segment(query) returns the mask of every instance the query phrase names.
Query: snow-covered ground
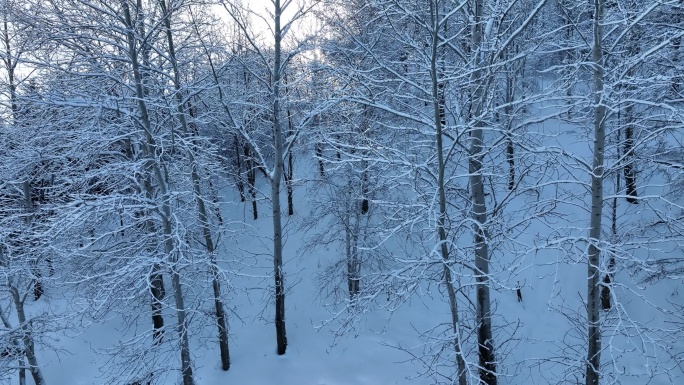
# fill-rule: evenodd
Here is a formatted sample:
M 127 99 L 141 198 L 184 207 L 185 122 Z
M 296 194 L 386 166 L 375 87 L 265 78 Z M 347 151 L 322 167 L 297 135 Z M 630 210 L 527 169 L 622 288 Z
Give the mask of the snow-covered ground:
M 420 333 L 450 319 L 446 297 L 435 293 L 414 298 L 392 314 L 380 310 L 366 314 L 354 335 L 336 335 L 337 322 L 321 325 L 330 318 L 315 277 L 328 264 L 343 256 L 335 248 L 318 247 L 302 252 L 306 239 L 297 222 L 309 212 L 310 185 L 302 182 L 295 190 L 295 216 L 287 220 L 285 249 L 288 292 L 286 299 L 288 350 L 284 356 L 276 355 L 272 305 L 268 300 L 272 262 L 268 254 L 272 225 L 267 200 L 260 201 L 260 218 L 253 221 L 248 203 L 240 203 L 235 190 L 223 189 L 223 213 L 233 236 L 224 236 L 220 246 L 225 267 L 234 290 L 225 293 L 226 305 L 231 311 L 230 325 L 232 366 L 228 372 L 221 371 L 217 347 L 213 339 L 214 328 L 192 332 L 191 346 L 194 358 L 195 376 L 197 385 L 241 384 L 336 385 L 431 384 L 436 379 L 421 375 L 425 368 L 400 347 L 410 350 L 423 344 Z M 497 316 L 494 327 L 506 325 L 518 329 L 501 353 L 503 375 L 499 378 L 500 384 L 521 384 L 582 383 L 585 332 L 583 302 L 586 295 L 586 266 L 581 257 L 546 250 L 529 253 L 515 263 L 517 267 L 505 280 L 510 285 L 521 282 L 523 301 L 518 303 L 514 289 L 499 288 L 493 292 Z M 648 286 L 635 284 L 626 269 L 618 272 L 620 311 L 604 312 L 612 324 L 626 328 L 632 338 L 604 333 L 604 359 L 613 355 L 618 363 L 607 370 L 619 374 L 621 384 L 641 385 L 651 376 L 649 384 L 674 384 L 682 369 L 664 355 L 658 342 L 640 334 L 639 325 L 667 328 L 666 317 L 652 309 L 670 308 L 668 302 L 684 304 L 676 286 L 670 282 Z M 124 314 L 67 335 L 55 334 L 54 349 L 44 349 L 39 355 L 48 384 L 71 385 L 104 383 L 100 370 L 110 364 L 95 351 L 112 346 L 121 338 L 120 326 L 125 318 Z M 64 307 L 56 293 L 29 305 L 33 313 L 47 306 Z M 567 223 L 588 221 L 581 212 L 574 213 L 566 207 Z M 548 230 L 531 227 L 520 242 L 533 242 L 534 236 Z M 671 368 L 670 373 L 648 375 L 657 362 Z M 563 144 L 581 153 L 589 151 L 585 142 Z M 168 376 L 167 385 L 176 384 L 176 376 Z M 166 325 L 173 326 L 174 318 L 169 315 Z M 505 255 L 501 255 L 501 264 L 506 265 Z M 646 306 L 643 298 L 654 304 Z

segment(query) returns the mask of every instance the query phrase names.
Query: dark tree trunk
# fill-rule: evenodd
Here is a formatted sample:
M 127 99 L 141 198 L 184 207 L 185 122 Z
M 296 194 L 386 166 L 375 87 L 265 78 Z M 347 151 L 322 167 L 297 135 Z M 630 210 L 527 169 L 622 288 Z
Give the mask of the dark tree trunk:
M 587 251 L 587 298 L 586 302 L 587 318 L 587 356 L 586 360 L 585 385 L 599 385 L 601 374 L 601 343 L 600 294 L 600 273 L 599 269 L 601 254 L 600 244 L 602 232 L 602 212 L 604 200 L 603 186 L 604 180 L 605 124 L 607 113 L 606 106 L 602 104 L 605 72 L 603 52 L 604 0 L 594 0 L 593 41 L 592 51 L 594 94 L 594 128 L 593 159 L 591 173 L 591 205 L 589 235 L 589 245 Z
M 505 131 L 506 141 L 506 157 L 509 167 L 509 173 L 508 188 L 510 192 L 515 188 L 515 161 L 514 146 L 511 133 L 512 119 L 512 110 L 511 103 L 513 102 L 514 94 L 514 84 L 513 73 L 508 75 L 506 82 L 506 106 L 504 110 L 506 125 Z
M 358 260 L 354 257 L 348 261 L 347 271 L 348 279 L 348 288 L 349 294 L 352 299 L 357 296 L 360 290 L 360 272 Z
M 276 311 L 275 318 L 275 322 L 277 338 L 277 354 L 281 355 L 285 354 L 287 346 L 287 340 L 285 326 L 285 296 L 282 270 L 278 269 L 275 274 L 275 305 Z
M 293 186 L 294 164 L 294 159 L 292 147 L 287 155 L 288 159 L 287 166 L 284 173 L 286 188 L 287 192 L 288 210 L 288 215 L 290 216 L 294 215 L 293 200 Z M 290 108 L 288 107 L 286 111 L 287 115 L 288 123 L 288 138 L 292 139 L 294 136 L 294 125 Z M 288 94 L 289 92 L 287 85 L 287 76 L 284 76 L 283 78 L 285 86 L 285 93 Z
M 19 385 L 26 385 L 26 371 L 24 367 L 25 365 L 23 358 L 19 361 L 19 365 L 21 366 L 19 370 Z
M 215 313 L 218 327 L 219 339 L 220 354 L 222 365 L 222 370 L 227 371 L 230 367 L 230 356 L 228 342 L 227 318 L 220 296 L 220 290 L 219 279 L 216 266 L 212 269 L 213 279 L 213 288 L 215 300 Z
M 35 301 L 38 301 L 44 292 L 42 281 L 42 275 L 38 267 L 38 260 L 34 258 L 30 260 L 30 269 L 32 277 L 32 286 Z M 30 214 L 27 218 L 27 223 L 30 227 L 33 225 L 34 215 L 34 209 L 33 200 L 31 194 L 31 183 L 27 180 L 22 183 L 23 193 L 24 196 L 26 212 Z M 29 240 L 29 244 L 33 244 L 32 240 Z
M 34 295 L 34 300 L 37 302 L 44 293 L 42 282 L 42 275 L 40 271 L 37 266 L 38 262 L 35 260 L 31 262 L 32 265 L 31 272 L 33 276 L 32 283 Z
M 162 274 L 159 271 L 159 266 L 155 265 L 153 268 L 153 272 L 150 277 L 150 290 L 152 297 L 152 304 L 151 306 L 152 310 L 153 332 L 153 343 L 158 344 L 163 341 L 164 327 L 164 320 L 162 314 L 162 310 L 163 306 L 162 301 L 165 296 L 165 291 Z
M 48 257 L 46 260 L 48 268 L 48 276 L 54 276 L 55 270 L 53 261 L 52 257 Z
M 476 68 L 473 72 L 471 77 L 473 88 L 471 92 L 472 103 L 470 117 L 477 119 L 474 123 L 471 133 L 471 143 L 469 157 L 470 186 L 472 200 L 471 215 L 475 224 L 473 228 L 475 236 L 476 298 L 476 311 L 480 382 L 487 385 L 497 385 L 496 368 L 496 359 L 493 340 L 491 310 L 489 266 L 490 266 L 489 235 L 487 230 L 488 222 L 487 218 L 488 212 L 484 186 L 483 157 L 485 152 L 484 139 L 484 122 L 479 120 L 485 108 L 486 98 L 482 81 L 485 76 L 485 64 L 479 57 L 479 50 L 483 48 L 485 19 L 483 13 L 485 6 L 484 0 L 475 0 L 473 11 L 472 44 Z
M 514 147 L 513 142 L 510 135 L 507 135 L 507 140 L 506 138 L 507 144 L 506 151 L 507 161 L 509 165 L 509 177 L 508 186 L 509 192 L 513 190 L 515 186 L 515 168 Z
M 253 217 L 254 221 L 258 219 L 258 214 L 256 196 L 256 189 L 255 185 L 256 179 L 256 165 L 251 155 L 251 151 L 249 146 L 247 143 L 243 143 L 243 149 L 245 158 L 246 166 L 247 180 L 249 192 L 252 204 Z
M 218 199 L 218 194 L 213 182 L 212 181 L 210 177 L 208 184 L 209 182 L 209 187 L 212 198 L 212 202 L 214 207 L 214 213 L 217 219 L 218 226 L 222 226 L 224 222 L 222 217 L 220 205 Z
M 497 385 L 496 368 L 496 358 L 494 352 L 491 318 L 489 314 L 480 314 L 481 324 L 477 327 L 479 360 L 480 368 L 480 380 L 483 384 L 492 385 Z M 478 293 L 477 297 L 478 305 L 478 311 L 489 308 L 485 302 L 487 296 L 483 292 L 487 289 L 481 286 L 477 288 Z M 477 277 L 478 285 L 485 280 L 484 277 Z
M 245 195 L 243 177 L 243 172 L 241 158 L 242 155 L 240 149 L 238 135 L 234 133 L 234 138 L 235 154 L 236 164 L 235 164 L 237 176 L 236 177 L 238 191 L 240 195 L 241 202 L 245 202 L 246 198 Z
M 212 262 L 213 266 L 211 269 L 213 281 L 212 286 L 213 286 L 215 301 L 215 310 L 218 328 L 220 353 L 222 365 L 222 369 L 226 371 L 230 369 L 230 358 L 228 340 L 227 319 L 221 298 L 220 284 L 218 272 L 218 267 L 214 265 L 216 264 L 215 257 L 212 257 Z M 214 212 L 219 226 L 222 226 L 223 221 L 218 202 L 217 194 L 214 187 L 213 182 L 209 178 L 209 187 L 214 207 Z M 213 251 L 215 247 L 212 240 L 209 250 Z
M 623 154 L 624 152 L 624 168 L 623 166 L 626 192 L 626 199 L 628 203 L 634 204 L 638 204 L 636 173 L 635 164 L 634 141 L 634 123 L 635 119 L 634 112 L 634 105 L 628 104 L 625 108 L 625 136 Z M 640 53 L 640 49 L 638 32 L 632 30 L 628 40 L 628 48 L 629 54 L 636 55 Z M 628 84 L 627 90 L 633 92 L 634 86 Z
M 638 204 L 637 194 L 636 173 L 634 166 L 634 145 L 632 121 L 631 107 L 628 107 L 628 110 L 626 114 L 627 123 L 625 129 L 624 156 L 625 159 L 624 172 L 625 185 L 627 198 L 625 199 L 632 204 Z
M 324 177 L 325 176 L 325 172 L 323 160 L 323 153 L 322 146 L 319 142 L 315 147 L 315 153 L 318 163 L 319 169 L 319 173 L 320 177 Z
M 252 196 L 252 203 L 253 219 L 256 220 L 258 219 L 257 203 L 255 198 L 253 194 Z
M 439 100 L 438 102 L 439 114 L 439 118 L 441 126 L 445 128 L 446 126 L 446 111 L 445 106 L 446 108 L 445 102 L 446 104 L 445 95 L 445 89 L 444 91 L 445 86 L 444 82 L 439 82 L 437 86 L 438 88 L 438 96 Z
M 606 274 L 603 280 L 603 286 L 601 290 L 601 302 L 603 310 L 611 310 L 611 294 L 610 287 L 611 279 L 609 274 Z
M 369 210 L 368 187 L 368 176 L 367 172 L 364 171 L 362 178 L 362 195 L 361 210 L 361 214 L 367 214 Z
M 354 299 L 360 291 L 360 274 L 361 264 L 358 247 L 359 224 L 357 215 L 350 212 L 348 215 L 347 220 L 348 220 L 345 231 L 345 242 L 347 265 L 347 280 L 350 299 Z M 357 218 L 357 222 L 353 225 L 351 222 L 351 218 Z
M 154 264 L 149 279 L 149 289 L 151 296 L 151 311 L 153 326 L 153 344 L 158 344 L 163 342 L 164 332 L 164 319 L 162 314 L 163 304 L 163 300 L 165 297 L 165 288 L 163 280 L 163 276 L 160 270 L 160 265 Z M 151 220 L 144 219 L 144 227 L 149 235 L 154 237 L 156 230 Z M 149 193 L 153 187 L 149 177 L 144 179 L 145 190 L 148 198 L 152 197 Z M 149 213 L 142 211 L 144 218 L 149 218 Z
M 294 163 L 292 151 L 288 155 L 288 167 L 285 173 L 284 173 L 287 192 L 288 210 L 288 215 L 290 216 L 294 215 L 293 196 L 293 167 Z
M 274 10 L 273 28 L 274 36 L 274 55 L 272 76 L 273 82 L 272 92 L 273 104 L 272 112 L 274 151 L 274 162 L 271 179 L 271 194 L 273 229 L 273 252 L 275 295 L 275 320 L 278 356 L 285 354 L 287 347 L 285 316 L 285 287 L 283 265 L 283 229 L 281 220 L 280 199 L 280 187 L 284 165 L 284 159 L 287 155 L 284 151 L 282 130 L 280 120 L 281 108 L 280 104 L 282 96 L 280 92 L 282 63 L 281 58 L 281 44 L 283 36 L 283 30 L 280 23 L 282 13 L 281 0 L 273 0 Z

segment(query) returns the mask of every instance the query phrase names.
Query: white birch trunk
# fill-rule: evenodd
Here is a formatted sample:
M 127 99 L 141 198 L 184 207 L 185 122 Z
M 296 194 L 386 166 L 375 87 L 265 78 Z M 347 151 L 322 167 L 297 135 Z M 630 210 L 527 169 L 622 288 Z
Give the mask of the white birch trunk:
M 606 108 L 603 102 L 603 95 L 604 87 L 603 82 L 604 74 L 602 48 L 603 31 L 602 29 L 604 0 L 594 0 L 593 45 L 592 49 L 594 92 L 594 136 L 593 159 L 591 179 L 591 206 L 588 253 L 588 285 L 587 302 L 588 342 L 586 376 L 586 385 L 598 385 L 600 377 L 600 362 L 601 342 L 600 319 L 600 251 L 599 244 L 601 237 L 603 194 L 604 155 L 605 137 L 605 126 Z

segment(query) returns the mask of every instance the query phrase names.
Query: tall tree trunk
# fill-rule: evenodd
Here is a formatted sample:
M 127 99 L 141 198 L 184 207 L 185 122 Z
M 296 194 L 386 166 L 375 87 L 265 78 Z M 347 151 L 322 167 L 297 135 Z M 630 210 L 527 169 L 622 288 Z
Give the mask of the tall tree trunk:
M 273 76 L 273 104 L 274 156 L 275 160 L 271 182 L 271 194 L 273 221 L 273 237 L 274 247 L 273 252 L 275 295 L 275 321 L 277 340 L 277 353 L 281 355 L 285 354 L 287 346 L 285 319 L 285 299 L 282 244 L 282 231 L 280 201 L 280 185 L 282 177 L 283 163 L 283 147 L 280 117 L 281 53 L 281 42 L 282 38 L 281 21 L 282 8 L 280 0 L 274 0 L 274 53 Z
M 496 364 L 493 341 L 491 318 L 489 280 L 489 263 L 488 234 L 485 228 L 487 220 L 486 206 L 482 173 L 483 131 L 477 122 L 471 135 L 471 144 L 469 165 L 472 202 L 472 216 L 475 222 L 474 227 L 476 248 L 475 252 L 476 282 L 476 313 L 478 333 L 478 345 L 480 369 L 480 380 L 489 385 L 497 384 L 496 371 Z
M 230 360 L 226 319 L 221 297 L 219 277 L 214 244 L 209 224 L 205 203 L 202 197 L 201 186 L 198 168 L 192 147 L 187 152 L 191 170 L 191 177 L 194 194 L 198 208 L 198 215 L 205 242 L 205 246 L 210 259 L 209 265 L 212 277 L 212 285 L 214 293 L 215 310 L 219 339 L 220 354 L 223 371 L 230 370 Z M 186 116 L 186 107 L 181 92 L 180 76 L 175 52 L 175 48 L 171 26 L 171 13 L 166 4 L 166 0 L 160 0 L 160 4 L 163 15 L 169 49 L 169 57 L 173 71 L 173 81 L 175 92 L 178 112 L 182 130 L 184 135 L 197 135 L 197 132 L 191 132 Z M 188 108 L 191 115 L 192 108 Z
M 470 117 L 476 119 L 471 131 L 471 143 L 469 157 L 470 182 L 472 202 L 471 215 L 474 221 L 473 229 L 475 236 L 476 299 L 476 312 L 480 377 L 480 381 L 487 385 L 493 385 L 497 384 L 496 369 L 496 362 L 492 331 L 490 291 L 489 282 L 489 237 L 486 229 L 487 223 L 487 210 L 484 189 L 484 179 L 482 173 L 482 161 L 484 157 L 484 140 L 483 123 L 480 117 L 483 111 L 485 102 L 485 92 L 482 78 L 484 74 L 481 49 L 483 44 L 483 12 L 484 4 L 483 0 L 475 0 L 472 33 L 472 44 L 473 54 L 476 55 L 475 66 L 471 80 L 472 93 L 471 98 L 473 104 Z
M 588 283 L 587 304 L 588 340 L 586 374 L 586 385 L 598 385 L 600 377 L 601 334 L 600 327 L 600 273 L 599 269 L 600 261 L 600 249 L 603 196 L 603 186 L 606 107 L 603 100 L 604 86 L 604 74 L 602 48 L 603 31 L 602 29 L 604 0 L 594 0 L 593 41 L 592 55 L 593 63 L 594 99 L 594 132 L 593 161 L 591 173 L 591 206 L 588 253 Z
M 345 247 L 347 266 L 347 275 L 348 291 L 350 299 L 354 299 L 358 294 L 360 290 L 361 261 L 359 254 L 358 239 L 360 232 L 360 225 L 361 217 L 356 210 L 351 209 L 346 212 L 345 235 Z M 351 181 L 348 186 L 347 201 L 351 203 L 353 208 L 356 201 L 355 190 Z
M 638 205 L 636 176 L 634 156 L 634 131 L 633 124 L 634 120 L 633 111 L 633 106 L 630 105 L 625 108 L 625 129 L 624 152 L 624 174 L 626 193 L 627 197 L 626 198 L 627 202 Z
M 15 73 L 17 62 L 13 58 L 13 49 L 11 44 L 8 18 L 9 10 L 3 10 L 3 29 L 4 57 L 1 58 L 8 76 L 8 87 L 10 99 L 10 105 L 12 116 L 12 124 L 16 124 L 18 108 L 16 92 L 16 86 Z
M 244 186 L 242 164 L 241 159 L 242 155 L 239 143 L 239 139 L 237 134 L 234 134 L 234 138 L 235 156 L 236 161 L 235 163 L 237 176 L 236 179 L 238 191 L 241 199 L 241 202 L 245 202 L 246 199 Z
M 162 222 L 162 228 L 164 236 L 165 251 L 168 255 L 171 266 L 171 276 L 177 316 L 181 358 L 181 371 L 184 385 L 194 385 L 188 333 L 188 324 L 179 271 L 176 266 L 179 256 L 175 246 L 172 225 L 171 197 L 167 184 L 167 177 L 155 158 L 156 144 L 152 134 L 152 129 L 144 93 L 142 79 L 138 59 L 136 43 L 134 32 L 135 30 L 127 0 L 121 0 L 128 47 L 128 54 L 130 59 L 134 77 L 135 89 L 142 126 L 146 142 L 143 144 L 144 154 L 148 160 L 148 169 L 154 174 L 160 194 L 160 202 L 159 212 Z
M 352 239 L 352 234 L 350 226 L 351 215 L 355 215 L 352 213 L 347 213 L 347 221 L 345 231 L 345 250 L 347 265 L 347 277 L 348 291 L 350 299 L 353 299 L 356 294 L 355 285 L 355 270 L 353 250 Z
M 16 358 L 19 370 L 19 385 L 26 385 L 26 372 L 25 351 L 22 347 L 22 341 L 17 337 L 11 339 L 11 343 L 14 345 L 14 349 L 17 353 Z M 0 320 L 7 331 L 13 329 L 7 317 L 3 311 L 0 307 Z M 3 262 L 2 256 L 2 252 L 0 249 L 0 262 Z
M 365 161 L 362 162 L 364 170 L 362 174 L 361 185 L 361 199 L 362 197 L 361 206 L 361 214 L 367 214 L 369 210 L 369 196 L 368 198 L 369 193 L 368 178 L 367 165 Z
M 217 219 L 217 223 L 219 227 L 223 226 L 224 222 L 222 217 L 220 203 L 218 197 L 218 192 L 210 177 L 208 183 L 213 206 L 214 206 L 214 214 Z
M 256 189 L 255 185 L 256 179 L 256 165 L 254 160 L 251 154 L 250 148 L 248 143 L 243 143 L 243 149 L 245 157 L 247 178 L 248 187 L 252 205 L 253 219 L 256 220 L 258 219 L 258 210 L 256 196 Z
M 19 368 L 19 385 L 26 385 L 26 362 L 24 356 L 28 360 L 29 366 L 35 385 L 44 385 L 45 381 L 36 358 L 31 328 L 27 322 L 24 310 L 24 302 L 15 286 L 10 286 L 10 291 L 22 333 L 21 342 L 17 339 L 12 339 L 12 344 L 22 353 L 16 356 Z M 12 124 L 17 124 L 18 105 L 17 101 L 15 72 L 17 64 L 14 58 L 9 32 L 8 9 L 3 9 L 3 26 L 2 35 L 4 47 L 4 54 L 1 59 L 4 65 L 7 75 Z M 30 194 L 30 183 L 26 180 L 23 184 L 23 190 L 26 207 L 28 211 L 33 211 L 33 205 Z M 42 285 L 39 279 L 34 279 L 34 298 L 38 299 L 42 293 Z M 0 318 L 6 329 L 11 330 L 9 320 L 0 308 Z M 34 275 L 40 274 L 35 270 Z M 0 251 L 0 257 L 2 257 L 2 251 Z M 49 271 L 53 271 L 52 265 Z M 23 342 L 23 349 L 20 347 Z M 29 221 L 33 221 L 30 216 Z M 0 258 L 1 263 L 4 258 Z
M 611 284 L 614 280 L 614 275 L 616 262 L 615 257 L 615 251 L 611 249 L 607 268 L 607 272 L 603 280 L 603 285 L 601 289 L 601 302 L 603 310 L 610 310 L 611 306 Z M 611 215 L 611 235 L 613 240 L 617 239 L 617 216 L 618 198 L 616 193 L 612 200 Z M 615 172 L 615 191 L 618 192 L 621 190 L 621 172 Z M 616 143 L 620 143 L 621 139 L 621 129 L 616 129 Z M 621 153 L 619 146 L 617 148 L 617 158 L 620 159 Z M 618 128 L 620 125 L 620 113 L 618 110 Z
M 226 371 L 230 369 L 230 357 L 228 341 L 228 335 L 227 318 L 221 298 L 221 292 L 219 276 L 215 258 L 213 258 L 211 262 L 210 268 L 212 276 L 212 285 L 214 294 L 215 310 L 215 314 L 217 323 L 219 340 L 220 355 L 222 366 L 222 370 Z
M 37 302 L 44 292 L 42 281 L 42 275 L 40 269 L 38 268 L 39 260 L 36 258 L 30 258 L 30 270 L 32 277 L 32 283 L 34 298 Z M 28 227 L 32 227 L 34 220 L 34 207 L 31 195 L 31 182 L 27 180 L 22 183 L 22 187 L 24 200 L 24 204 L 26 212 L 31 214 L 26 217 L 26 223 Z M 33 240 L 28 239 L 29 244 L 33 244 Z
M 165 291 L 163 281 L 163 277 L 161 273 L 159 264 L 155 264 L 150 275 L 150 291 L 152 298 L 152 310 L 153 332 L 153 337 L 154 345 L 163 342 L 164 325 L 164 321 L 162 313 L 163 305 L 162 301 L 165 296 Z
M 164 320 L 162 312 L 163 308 L 163 300 L 165 297 L 165 290 L 161 268 L 159 264 L 155 263 L 152 267 L 149 278 L 149 286 L 151 297 L 151 303 L 153 327 L 153 344 L 158 344 L 163 341 L 164 331 Z M 145 191 L 146 197 L 151 200 L 153 199 L 153 189 L 151 179 L 149 175 L 144 178 L 143 184 Z M 145 219 L 144 224 L 146 231 L 151 237 L 155 237 L 157 232 L 151 219 Z M 143 214 L 145 218 L 149 218 L 150 214 L 146 209 Z M 152 244 L 150 248 L 154 249 L 156 247 Z
M 200 180 L 196 164 L 191 156 L 191 173 L 193 188 L 197 203 L 200 226 L 201 226 L 207 251 L 210 258 L 209 263 L 209 267 L 212 278 L 212 284 L 214 299 L 216 321 L 218 332 L 221 363 L 222 363 L 222 370 L 227 371 L 230 367 L 230 357 L 228 341 L 228 336 L 227 319 L 221 298 L 220 279 L 214 243 L 209 226 L 208 217 L 205 203 L 201 195 Z
M 212 241 L 211 246 L 214 256 L 211 261 L 212 284 L 214 292 L 216 317 L 219 330 L 219 343 L 223 370 L 229 370 L 230 366 L 230 358 L 228 342 L 228 319 L 225 313 L 225 309 L 221 300 L 221 292 L 218 266 L 216 265 L 215 254 L 215 247 Z M 209 187 L 215 209 L 215 214 L 219 226 L 223 226 L 223 220 L 218 201 L 217 193 L 210 178 L 209 183 Z
M 626 201 L 632 204 L 639 204 L 637 192 L 636 169 L 635 164 L 634 141 L 634 124 L 635 120 L 634 111 L 634 105 L 630 101 L 625 108 L 625 125 L 624 129 L 625 133 L 624 144 L 624 176 L 626 192 Z M 638 42 L 639 34 L 635 30 L 631 30 L 628 42 L 628 53 L 635 56 L 639 55 L 640 49 Z M 634 85 L 627 85 L 627 90 L 633 92 Z M 635 16 L 631 14 L 630 20 L 633 20 Z
M 514 68 L 510 68 L 506 76 L 505 102 L 504 115 L 505 124 L 504 133 L 506 140 L 506 157 L 509 167 L 508 189 L 511 191 L 515 188 L 515 157 L 514 146 L 511 129 L 512 129 L 513 117 L 513 105 L 515 90 L 515 80 L 516 73 Z M 504 60 L 508 60 L 509 56 L 510 56 L 508 50 L 506 50 Z
M 572 11 L 575 6 L 575 0 L 561 0 L 556 3 L 560 9 L 558 11 L 561 17 L 563 23 L 564 37 L 567 41 L 572 41 L 576 22 L 572 17 Z M 574 103 L 572 99 L 574 87 L 574 82 L 568 82 L 567 87 L 565 90 L 566 101 L 568 106 L 567 115 L 568 119 L 572 118 L 573 104 Z M 574 59 L 576 48 L 565 49 L 560 52 L 562 66 L 563 65 L 569 65 Z M 566 73 L 570 73 L 571 71 L 567 69 Z
M 19 370 L 19 385 L 26 385 L 26 371 L 24 367 L 25 365 L 25 360 L 21 357 L 17 359 L 20 367 Z
M 13 286 L 9 288 L 15 307 L 15 309 L 22 333 L 23 350 L 29 365 L 33 380 L 35 385 L 45 385 L 45 381 L 36 356 L 35 347 L 33 339 L 32 321 L 27 320 L 24 307 L 24 302 L 17 288 Z
M 294 161 L 294 153 L 290 150 L 287 155 L 288 161 L 284 174 L 287 193 L 288 209 L 288 215 L 290 216 L 294 215 L 293 190 Z M 294 125 L 291 111 L 289 107 L 286 109 L 288 124 L 288 130 L 287 137 L 293 138 L 294 133 Z M 286 95 L 289 94 L 289 90 L 287 88 L 287 78 L 285 75 L 283 79 L 286 86 L 285 91 L 286 91 Z
M 175 267 L 171 271 L 172 284 L 174 291 L 174 296 L 178 321 L 178 331 L 180 340 L 181 358 L 181 370 L 183 381 L 183 385 L 194 385 L 192 365 L 192 360 L 190 355 L 190 351 L 188 331 L 188 321 L 187 321 L 181 282 L 180 281 L 180 274 Z M 172 240 L 167 239 L 165 249 L 171 255 L 175 255 L 172 259 L 174 266 L 178 261 L 177 251 L 173 250 L 174 246 Z M 165 221 L 165 232 L 170 232 L 170 222 Z
M 439 214 L 437 222 L 437 231 L 439 239 L 441 256 L 444 264 L 444 281 L 447 288 L 451 315 L 455 360 L 459 385 L 467 385 L 467 375 L 466 366 L 461 347 L 457 297 L 451 272 L 451 264 L 446 225 L 447 214 L 446 210 L 447 204 L 445 185 L 445 166 L 442 129 L 445 122 L 443 93 L 444 87 L 443 83 L 438 77 L 437 63 L 439 55 L 438 51 L 440 19 L 439 8 L 436 1 L 430 1 L 432 21 L 432 39 L 430 71 L 431 75 L 433 114 L 433 120 L 435 128 L 436 149 L 438 162 L 438 178 Z
M 323 151 L 322 144 L 318 142 L 315 146 L 315 154 L 318 162 L 319 174 L 320 178 L 325 176 L 325 170 L 323 160 Z
M 287 156 L 288 158 L 288 166 L 284 174 L 287 193 L 288 211 L 288 215 L 290 216 L 294 215 L 293 190 L 293 171 L 294 164 L 293 153 L 290 151 Z
M 164 334 L 163 301 L 166 295 L 161 266 L 156 262 L 152 267 L 151 271 L 148 277 L 148 285 L 151 297 L 151 312 L 153 327 L 153 344 L 160 344 L 163 340 Z M 144 193 L 147 199 L 153 200 L 153 190 L 151 176 L 149 174 L 140 178 L 143 190 L 136 186 L 137 193 Z M 139 214 L 144 218 L 143 223 L 144 229 L 152 240 L 156 237 L 157 231 L 152 220 L 151 221 L 149 211 L 146 209 Z M 126 155 L 130 160 L 134 160 L 134 155 L 131 141 L 127 139 L 126 146 Z M 157 245 L 150 245 L 150 249 L 154 249 Z M 123 228 L 123 216 L 120 221 Z M 134 216 L 138 218 L 138 212 Z

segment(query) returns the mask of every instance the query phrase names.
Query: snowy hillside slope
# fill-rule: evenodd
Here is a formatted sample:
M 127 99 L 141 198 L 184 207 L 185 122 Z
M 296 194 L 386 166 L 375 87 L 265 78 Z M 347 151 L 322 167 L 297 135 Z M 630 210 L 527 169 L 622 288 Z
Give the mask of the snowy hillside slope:
M 308 239 L 298 224 L 310 213 L 311 196 L 316 193 L 312 182 L 302 181 L 295 189 L 295 216 L 287 219 L 285 251 L 288 294 L 286 301 L 289 348 L 285 356 L 276 356 L 272 305 L 269 301 L 272 263 L 269 254 L 269 241 L 272 231 L 267 200 L 260 200 L 260 219 L 253 221 L 247 203 L 240 203 L 236 191 L 228 186 L 221 191 L 224 196 L 223 210 L 228 230 L 221 243 L 223 267 L 232 289 L 225 294 L 226 305 L 231 311 L 230 325 L 232 366 L 229 372 L 221 372 L 213 328 L 207 326 L 200 332 L 194 331 L 192 341 L 197 383 L 209 385 L 228 384 L 343 385 L 428 384 L 446 379 L 423 376 L 425 367 L 409 353 L 419 354 L 424 343 L 420 333 L 449 320 L 449 308 L 438 286 L 425 286 L 393 314 L 381 309 L 367 313 L 351 335 L 335 335 L 338 325 L 328 312 L 329 298 L 324 297 L 317 278 L 324 268 L 344 255 L 332 245 L 303 249 Z M 510 260 L 505 251 L 497 250 L 493 259 L 500 284 L 492 293 L 496 311 L 494 325 L 516 330 L 500 351 L 501 384 L 580 384 L 585 352 L 585 328 L 583 302 L 586 291 L 586 263 L 579 247 L 568 251 L 534 248 L 549 236 L 550 229 L 534 224 L 517 241 L 530 247 L 522 259 Z M 684 299 L 673 283 L 641 284 L 637 272 L 621 269 L 616 276 L 618 306 L 603 314 L 613 326 L 604 330 L 604 361 L 613 358 L 616 364 L 610 367 L 624 385 L 642 385 L 647 377 L 651 384 L 676 384 L 681 370 L 665 348 L 674 342 L 666 340 L 674 335 L 667 331 L 677 327 L 666 313 L 670 302 L 683 305 Z M 120 331 L 125 315 L 64 334 L 56 333 L 51 343 L 60 354 L 47 350 L 38 353 L 45 366 L 44 375 L 50 384 L 102 384 L 101 370 L 112 364 L 96 352 L 111 347 L 119 339 L 136 334 L 134 330 Z M 566 150 L 587 156 L 588 148 L 579 131 L 557 122 L 547 122 L 538 128 L 548 135 L 548 146 L 560 145 Z M 574 228 L 568 235 L 585 235 L 586 213 L 569 204 L 559 208 L 558 229 Z M 66 308 L 66 304 L 59 299 L 59 287 L 55 293 L 29 306 L 34 314 L 45 307 Z M 314 175 L 313 167 L 303 162 L 298 170 L 303 175 Z M 177 384 L 176 373 L 167 373 L 165 384 Z M 515 288 L 520 282 L 523 301 L 517 302 Z M 540 199 L 558 192 L 547 189 L 540 191 Z M 637 217 L 640 212 L 623 212 L 625 218 Z M 558 169 L 555 178 L 571 177 Z M 682 344 L 678 342 L 672 354 L 682 351 Z M 139 327 L 149 328 L 147 320 L 141 320 Z M 502 343 L 506 336 L 499 333 L 495 337 Z M 321 220 L 318 226 L 328 226 L 327 221 Z M 654 330 L 642 331 L 642 324 Z
M 363 331 L 357 336 L 334 337 L 329 328 L 321 325 L 329 316 L 323 305 L 326 299 L 321 297 L 315 278 L 321 267 L 337 257 L 337 251 L 321 249 L 314 254 L 300 255 L 302 236 L 297 231 L 297 215 L 306 215 L 306 185 L 295 190 L 297 214 L 286 225 L 287 238 L 285 244 L 288 291 L 287 304 L 287 323 L 290 348 L 285 356 L 275 355 L 272 303 L 268 303 L 272 261 L 268 253 L 268 241 L 272 228 L 265 200 L 258 203 L 262 213 L 258 221 L 253 221 L 247 204 L 240 203 L 235 190 L 225 189 L 224 215 L 230 231 L 235 231 L 237 235 L 224 237 L 221 247 L 223 259 L 233 261 L 224 266 L 235 290 L 226 294 L 226 307 L 233 312 L 230 323 L 232 367 L 228 372 L 221 372 L 213 327 L 194 334 L 191 343 L 194 353 L 197 383 L 210 385 L 226 383 L 245 384 L 377 384 L 430 383 L 427 379 L 408 380 L 418 374 L 418 368 L 406 362 L 409 358 L 405 353 L 387 346 L 413 346 L 419 343 L 408 320 L 416 320 L 414 327 L 440 313 L 446 314 L 446 307 L 436 313 L 418 300 L 391 318 L 385 313 L 370 314 L 363 324 Z M 117 340 L 136 333 L 122 334 L 123 317 L 115 317 L 102 324 L 90 324 L 85 331 L 68 336 L 55 336 L 59 354 L 49 351 L 41 352 L 41 357 L 46 363 L 44 374 L 51 384 L 102 384 L 106 379 L 100 372 L 110 370 L 108 361 L 98 354 L 115 344 Z M 64 303 L 49 298 L 29 304 L 36 313 L 44 306 L 66 307 Z M 176 384 L 172 373 L 164 383 Z M 141 328 L 151 327 L 144 318 L 140 323 Z

